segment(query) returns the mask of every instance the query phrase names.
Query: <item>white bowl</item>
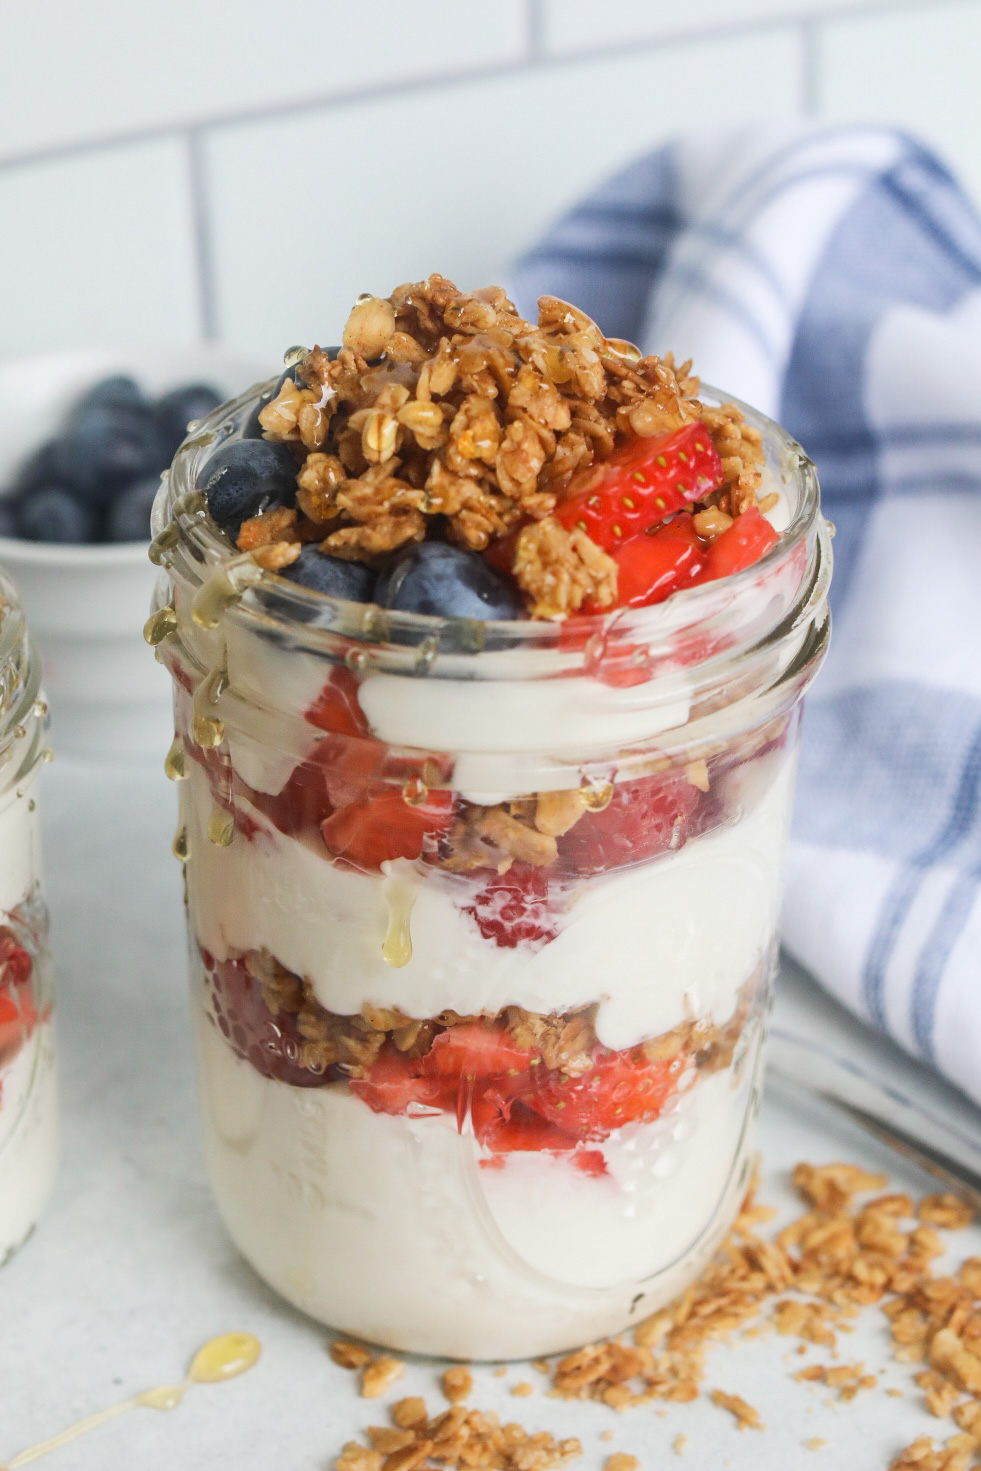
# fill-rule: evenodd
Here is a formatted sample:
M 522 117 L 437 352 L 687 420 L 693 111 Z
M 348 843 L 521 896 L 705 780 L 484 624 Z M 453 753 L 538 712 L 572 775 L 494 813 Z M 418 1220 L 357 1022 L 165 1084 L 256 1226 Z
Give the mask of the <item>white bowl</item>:
M 172 727 L 170 681 L 141 637 L 157 573 L 142 543 L 71 546 L 32 542 L 0 536 L 0 560 L 18 587 L 32 635 L 41 653 L 45 694 L 52 709 L 54 749 L 76 756 L 140 759 L 166 753 Z M 59 432 L 72 401 L 99 379 L 114 373 L 130 373 L 152 396 L 185 382 L 208 381 L 227 398 L 243 391 L 251 382 L 271 376 L 276 368 L 211 343 L 186 348 L 92 349 L 39 356 L 0 364 L 0 487 L 9 484 L 18 465 L 44 441 Z

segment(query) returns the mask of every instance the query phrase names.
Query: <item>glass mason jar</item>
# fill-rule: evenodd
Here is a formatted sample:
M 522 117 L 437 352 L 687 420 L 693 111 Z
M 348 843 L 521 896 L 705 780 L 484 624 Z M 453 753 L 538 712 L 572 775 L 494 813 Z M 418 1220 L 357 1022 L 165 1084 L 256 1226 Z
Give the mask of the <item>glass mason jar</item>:
M 195 477 L 217 442 L 237 432 L 255 404 L 255 390 L 209 418 L 179 454 L 157 500 L 151 554 L 163 569 L 146 635 L 174 678 L 176 733 L 166 770 L 180 785 L 176 854 L 184 861 L 204 1139 L 214 1193 L 231 1237 L 260 1274 L 290 1302 L 336 1328 L 403 1351 L 493 1360 L 557 1351 L 627 1327 L 684 1289 L 706 1264 L 735 1216 L 748 1179 L 802 696 L 826 651 L 830 548 L 812 465 L 777 426 L 745 410 L 766 437 L 766 489 L 780 492 L 784 531 L 764 560 L 739 574 L 683 592 L 656 607 L 556 623 L 441 620 L 324 598 L 232 554 L 203 511 Z
M 57 1159 L 57 1100 L 52 1014 L 52 980 L 47 948 L 47 916 L 41 896 L 39 834 L 36 804 L 36 780 L 39 767 L 48 755 L 44 742 L 47 709 L 39 697 L 40 662 L 28 638 L 22 611 L 13 585 L 0 569 L 0 1265 L 30 1234 L 51 1191 Z

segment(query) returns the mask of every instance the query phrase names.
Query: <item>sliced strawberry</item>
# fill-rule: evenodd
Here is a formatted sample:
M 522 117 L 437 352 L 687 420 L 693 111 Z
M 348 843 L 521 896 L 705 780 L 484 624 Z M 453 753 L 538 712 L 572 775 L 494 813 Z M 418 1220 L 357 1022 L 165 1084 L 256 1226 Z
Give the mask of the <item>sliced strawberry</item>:
M 29 981 L 32 970 L 32 962 L 30 954 L 18 941 L 10 927 L 2 926 L 0 930 L 0 986 L 23 986 Z
M 508 1089 L 520 1089 L 521 1080 L 527 1081 L 533 1055 L 530 1049 L 519 1046 L 502 1024 L 476 1021 L 462 1023 L 448 1028 L 437 1036 L 423 1062 L 424 1072 L 435 1076 L 474 1081 L 493 1078 L 504 1080 Z
M 483 937 L 504 948 L 516 948 L 520 943 L 537 948 L 555 938 L 557 927 L 549 906 L 549 882 L 546 870 L 516 860 L 504 875 L 491 871 L 470 903 L 463 910 L 474 918 Z
M 628 1051 L 612 1052 L 599 1048 L 592 1069 L 578 1076 L 569 1078 L 557 1070 L 544 1070 L 533 1075 L 533 1091 L 525 1100 L 527 1107 L 575 1140 L 601 1141 L 616 1129 L 633 1122 L 655 1120 L 675 1087 L 675 1078 L 681 1070 L 678 1059 L 650 1061 L 639 1047 Z
M 649 606 L 663 601 L 676 592 L 701 581 L 706 565 L 705 554 L 689 515 L 680 515 L 653 533 L 638 536 L 620 546 L 612 555 L 617 567 L 617 607 Z M 584 607 L 588 613 L 602 610 L 587 603 Z
M 724 478 L 720 458 L 703 423 L 695 422 L 669 434 L 650 438 L 637 438 L 615 452 L 599 466 L 588 472 L 588 485 L 579 493 L 574 492 L 559 504 L 555 516 L 568 529 L 580 528 L 605 551 L 614 552 L 621 544 L 663 522 L 669 515 L 699 500 L 721 486 Z
M 358 700 L 358 683 L 354 675 L 345 666 L 337 666 L 332 671 L 320 693 L 304 715 L 306 721 L 326 731 L 343 735 L 367 735 L 371 731 Z
M 701 794 L 680 771 L 668 773 L 616 783 L 609 804 L 600 811 L 586 812 L 569 832 L 559 838 L 559 859 L 563 869 L 580 874 L 604 873 L 651 859 L 668 850 L 680 848 L 686 839 L 691 818 Z
M 737 517 L 731 525 L 712 542 L 706 554 L 704 571 L 699 581 L 715 580 L 741 571 L 757 562 L 778 541 L 778 534 L 757 508 L 752 506 Z
M 407 802 L 400 788 L 374 783 L 366 786 L 361 796 L 341 807 L 320 824 L 323 841 L 331 854 L 360 869 L 377 872 L 384 862 L 399 859 L 416 859 L 434 848 L 440 835 L 447 831 L 453 819 L 454 798 L 452 793 L 438 790 L 429 792 L 422 801 L 414 805 Z
M 264 1076 L 302 1087 L 321 1087 L 326 1079 L 323 1074 L 310 1071 L 299 1063 L 302 1041 L 293 1015 L 283 1012 L 274 1016 L 265 1005 L 259 984 L 249 973 L 241 961 L 227 960 L 206 966 L 206 983 L 210 989 L 212 1010 L 217 1026 L 238 1056 L 248 1061 Z
M 349 1080 L 350 1091 L 376 1112 L 402 1116 L 414 1109 L 450 1111 L 455 1107 L 458 1089 L 458 1079 L 422 1074 L 422 1059 L 408 1057 L 387 1042 L 363 1076 Z

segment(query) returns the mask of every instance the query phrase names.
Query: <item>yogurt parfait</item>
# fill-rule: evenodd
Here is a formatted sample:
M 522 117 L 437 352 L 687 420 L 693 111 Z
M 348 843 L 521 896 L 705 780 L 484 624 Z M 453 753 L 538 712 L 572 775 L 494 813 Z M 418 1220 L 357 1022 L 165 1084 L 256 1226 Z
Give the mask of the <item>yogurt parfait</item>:
M 57 1114 L 52 1017 L 51 981 L 46 948 L 46 914 L 41 897 L 39 846 L 36 805 L 36 776 L 47 750 L 44 745 L 45 706 L 38 696 L 38 662 L 27 637 L 23 616 L 14 588 L 0 570 L 0 1265 L 19 1247 L 35 1225 L 52 1187 L 57 1155 Z
M 215 1198 L 232 1238 L 260 1274 L 291 1302 L 334 1327 L 398 1349 L 463 1358 L 515 1358 L 572 1347 L 646 1316 L 693 1281 L 730 1225 L 747 1184 L 802 696 L 825 652 L 830 551 L 811 464 L 778 426 L 697 383 L 689 368 L 609 338 L 569 303 L 543 297 L 537 324 L 524 320 L 498 287 L 467 294 L 435 276 L 356 303 L 338 346 L 290 352 L 284 373 L 208 417 L 181 449 L 155 503 L 152 554 L 162 570 L 146 635 L 173 676 L 177 733 L 166 763 L 180 796 L 175 851 L 184 864 L 204 1138 Z

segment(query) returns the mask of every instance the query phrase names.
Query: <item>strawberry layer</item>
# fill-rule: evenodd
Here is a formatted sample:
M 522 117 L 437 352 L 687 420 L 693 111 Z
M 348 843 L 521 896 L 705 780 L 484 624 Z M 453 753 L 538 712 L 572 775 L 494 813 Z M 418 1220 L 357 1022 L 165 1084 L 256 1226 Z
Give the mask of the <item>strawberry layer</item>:
M 207 828 L 212 806 L 206 774 L 192 761 L 182 794 L 190 844 L 189 899 L 194 937 L 219 960 L 252 949 L 266 950 L 309 983 L 323 1008 L 339 1014 L 356 1014 L 364 1004 L 395 1008 L 420 1021 L 449 1008 L 463 1014 L 497 1014 L 512 1004 L 545 1015 L 598 1003 L 597 1036 L 611 1050 L 627 1048 L 697 1017 L 721 1025 L 734 1013 L 740 988 L 772 946 L 778 915 L 781 865 L 793 778 L 793 760 L 774 750 L 725 777 L 729 823 L 651 862 L 610 875 L 597 875 L 548 891 L 554 939 L 506 946 L 485 937 L 473 913 L 476 891 L 473 876 L 447 874 L 399 862 L 385 865 L 384 875 L 366 875 L 332 863 L 320 843 L 279 833 L 254 807 L 246 812 L 256 829 L 248 842 L 239 831 L 228 848 L 209 842 Z M 382 950 L 394 924 L 408 927 L 412 953 L 404 965 L 389 965 Z
M 747 1115 L 756 1048 L 737 1066 L 701 1080 L 651 1123 L 630 1125 L 600 1144 L 607 1171 L 599 1178 L 568 1167 L 561 1157 L 513 1154 L 503 1169 L 482 1169 L 476 1142 L 447 1114 L 415 1118 L 373 1112 L 341 1086 L 300 1090 L 266 1077 L 234 1054 L 200 1005 L 196 1012 L 205 1142 L 215 1196 L 233 1240 L 269 1284 L 303 1310 L 344 1330 L 399 1349 L 467 1358 L 507 1358 L 553 1352 L 620 1329 L 675 1296 L 700 1269 L 735 1213 L 744 1178 Z

